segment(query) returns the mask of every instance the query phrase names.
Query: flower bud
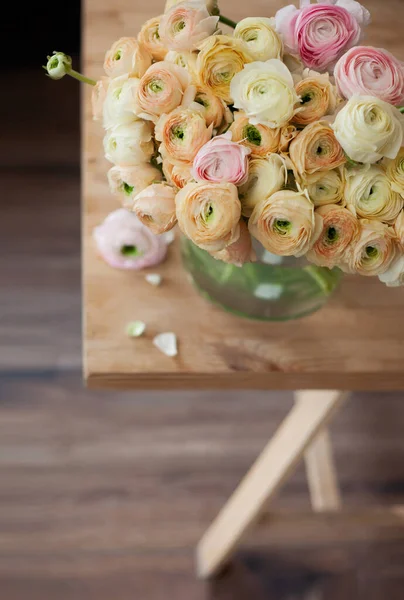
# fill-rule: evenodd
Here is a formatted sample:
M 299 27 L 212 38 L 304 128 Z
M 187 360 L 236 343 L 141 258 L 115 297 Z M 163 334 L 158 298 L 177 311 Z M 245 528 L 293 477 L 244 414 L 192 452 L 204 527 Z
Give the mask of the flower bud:
M 71 69 L 72 61 L 71 57 L 61 52 L 54 52 L 52 56 L 48 57 L 48 61 L 46 67 L 47 73 L 52 79 L 57 80 L 63 78 L 68 72 Z

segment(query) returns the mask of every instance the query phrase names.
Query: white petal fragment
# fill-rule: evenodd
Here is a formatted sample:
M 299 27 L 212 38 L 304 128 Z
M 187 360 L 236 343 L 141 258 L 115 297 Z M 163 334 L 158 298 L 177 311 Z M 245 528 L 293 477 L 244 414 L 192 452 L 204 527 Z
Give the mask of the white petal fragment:
M 153 344 L 164 354 L 169 357 L 173 357 L 177 356 L 178 352 L 177 347 L 177 338 L 175 334 L 171 332 L 166 332 L 168 333 L 163 333 L 156 336 L 153 340 Z
M 278 284 L 261 284 L 257 286 L 254 292 L 254 296 L 261 299 L 266 300 L 276 300 L 280 298 L 282 294 L 283 289 L 282 285 Z
M 167 245 L 169 245 L 173 242 L 175 238 L 175 234 L 174 230 L 171 230 L 161 234 L 161 238 L 164 240 Z
M 128 324 L 126 329 L 128 337 L 135 337 L 133 338 L 141 337 L 145 331 L 146 329 L 146 324 L 142 321 L 133 321 Z
M 151 273 L 144 276 L 147 282 L 151 285 L 156 286 L 156 287 L 160 285 L 162 281 L 162 276 L 158 274 L 154 273 Z

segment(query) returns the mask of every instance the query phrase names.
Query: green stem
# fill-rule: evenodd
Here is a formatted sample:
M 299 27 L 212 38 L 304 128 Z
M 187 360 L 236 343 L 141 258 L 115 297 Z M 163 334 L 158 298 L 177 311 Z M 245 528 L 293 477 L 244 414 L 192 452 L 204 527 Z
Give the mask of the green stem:
M 219 16 L 219 21 L 225 24 L 234 29 L 236 28 L 237 24 L 236 22 L 222 15 Z
M 402 107 L 398 107 L 399 111 L 402 113 L 404 113 L 404 106 Z
M 67 69 L 69 70 L 66 70 L 67 75 L 69 75 L 74 78 L 83 83 L 85 83 L 94 86 L 96 85 L 96 81 L 90 78 L 86 77 L 80 73 L 72 69 Z

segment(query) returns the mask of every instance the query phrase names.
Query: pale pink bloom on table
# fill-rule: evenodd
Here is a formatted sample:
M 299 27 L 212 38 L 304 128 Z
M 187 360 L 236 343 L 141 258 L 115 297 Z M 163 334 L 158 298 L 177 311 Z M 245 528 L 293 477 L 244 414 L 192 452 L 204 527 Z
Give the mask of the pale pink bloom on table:
M 177 190 L 165 183 L 156 183 L 150 185 L 135 196 L 131 209 L 141 221 L 145 225 L 155 234 L 160 234 L 170 230 L 174 227 L 177 221 L 176 212 L 175 198 Z
M 359 46 L 351 49 L 341 57 L 336 66 L 334 72 L 335 79 L 339 92 L 348 99 L 355 95 L 363 95 L 374 96 L 384 101 L 397 106 L 404 104 L 404 65 L 386 50 L 363 46 Z
M 215 32 L 219 18 L 218 16 L 211 16 L 206 7 L 206 2 L 199 0 L 192 0 L 178 4 L 172 8 L 162 17 L 159 28 L 159 32 L 163 45 L 172 50 L 193 51 L 198 44 Z
M 159 264 L 163 261 L 167 253 L 167 243 L 164 236 L 157 236 L 152 233 L 149 228 L 143 225 L 136 215 L 124 209 L 118 209 L 107 216 L 103 223 L 94 229 L 93 235 L 100 255 L 107 264 L 114 268 L 132 270 L 139 270 Z
M 193 164 L 193 175 L 196 180 L 217 183 L 227 182 L 237 185 L 241 185 L 246 182 L 248 175 L 248 156 L 251 152 L 250 149 L 243 145 L 232 141 L 232 132 L 228 132 L 214 138 L 207 143 L 200 149 L 195 158 Z
M 245 222 L 240 220 L 240 235 L 239 239 L 222 250 L 211 254 L 216 259 L 240 267 L 249 262 L 255 262 L 256 256 L 252 246 L 252 240 L 251 235 Z
M 114 78 L 125 74 L 129 74 L 141 78 L 152 63 L 152 56 L 143 45 L 138 42 L 136 38 L 124 37 L 116 41 L 107 52 L 105 56 L 104 67 L 105 72 L 109 77 Z
M 103 109 L 105 100 L 107 95 L 107 91 L 109 86 L 110 80 L 108 77 L 102 77 L 96 84 L 92 89 L 92 93 L 91 98 L 93 118 L 95 120 L 101 120 L 103 116 Z
M 364 7 L 354 0 L 331 0 L 327 2 L 315 4 L 302 0 L 300 9 L 290 5 L 278 11 L 275 18 L 277 30 L 281 33 L 287 50 L 293 54 L 298 54 L 306 66 L 319 71 L 332 70 L 336 62 L 346 50 L 356 45 L 361 40 L 362 28 L 370 22 L 370 14 Z
M 162 61 L 154 64 L 150 67 L 140 81 L 137 93 L 138 115 L 144 118 L 151 118 L 170 113 L 182 103 L 184 94 L 189 85 L 191 80 L 188 71 L 184 68 L 172 63 L 166 61 Z

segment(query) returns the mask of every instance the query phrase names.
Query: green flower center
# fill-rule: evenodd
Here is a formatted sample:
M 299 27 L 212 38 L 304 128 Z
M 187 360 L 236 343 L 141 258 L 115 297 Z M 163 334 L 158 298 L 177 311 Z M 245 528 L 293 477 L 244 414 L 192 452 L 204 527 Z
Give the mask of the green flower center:
M 256 146 L 260 146 L 262 142 L 262 138 L 261 134 L 257 128 L 252 125 L 248 125 L 244 128 L 243 133 L 243 137 L 247 139 L 249 143 L 250 143 Z
M 287 220 L 281 219 L 277 219 L 275 222 L 275 229 L 279 234 L 284 235 L 285 235 L 290 231 L 291 227 L 291 222 Z
M 151 81 L 148 86 L 150 91 L 156 94 L 163 92 L 164 86 L 162 81 L 158 79 L 155 79 Z
M 371 259 L 373 259 L 377 257 L 378 255 L 378 249 L 374 247 L 370 246 L 366 247 L 366 256 Z
M 52 59 L 50 63 L 50 69 L 56 69 L 59 65 L 59 59 L 56 57 Z
M 126 257 L 131 258 L 133 258 L 141 255 L 142 254 L 140 250 L 134 245 L 123 245 L 121 248 L 121 254 Z
M 114 58 L 115 59 L 113 60 L 118 61 L 121 59 L 122 54 L 121 50 L 119 50 L 115 53 Z
M 333 227 L 329 227 L 327 230 L 326 237 L 327 241 L 331 243 L 335 242 L 338 238 L 338 234 L 337 230 Z
M 209 106 L 208 101 L 201 96 L 196 96 L 195 101 L 196 102 L 201 105 L 205 107 L 206 109 Z
M 125 182 L 123 182 L 122 187 L 125 194 L 125 195 L 130 196 L 132 193 L 135 187 L 128 184 Z
M 310 102 L 312 99 L 312 97 L 310 93 L 306 93 L 301 99 L 301 104 L 304 104 Z
M 182 141 L 185 137 L 185 133 L 184 128 L 180 125 L 179 125 L 172 128 L 172 136 L 177 139 Z

